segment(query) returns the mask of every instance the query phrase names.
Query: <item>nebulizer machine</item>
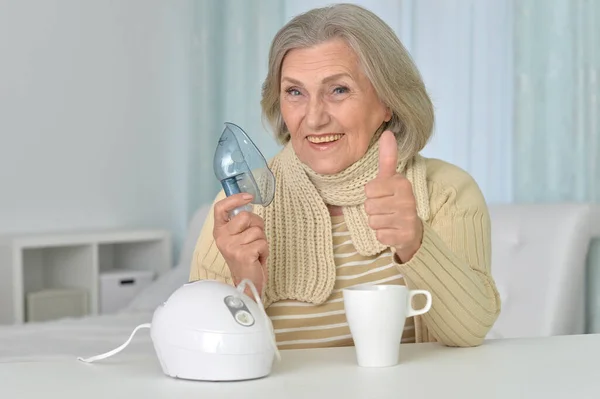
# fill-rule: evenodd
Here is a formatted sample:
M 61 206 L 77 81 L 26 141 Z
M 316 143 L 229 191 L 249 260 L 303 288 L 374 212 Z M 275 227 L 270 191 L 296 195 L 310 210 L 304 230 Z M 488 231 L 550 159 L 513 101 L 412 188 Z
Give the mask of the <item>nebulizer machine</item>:
M 213 280 L 203 280 L 186 283 L 169 296 L 166 302 L 156 308 L 151 322 L 137 326 L 123 345 L 107 353 L 89 358 L 79 358 L 81 362 L 91 363 L 114 355 L 126 347 L 139 329 L 149 328 L 153 345 L 163 371 L 166 375 L 176 378 L 207 381 L 231 381 L 261 378 L 270 374 L 275 360 L 280 358 L 271 321 L 265 311 L 259 294 L 251 281 L 245 279 L 236 287 Z M 263 156 L 245 132 L 235 124 L 225 122 L 225 127 L 219 140 L 214 158 L 214 171 L 227 196 L 242 192 L 253 194 L 253 204 L 268 206 L 274 197 L 275 179 Z M 231 211 L 232 216 L 244 210 L 253 211 L 247 206 Z M 247 286 L 252 291 L 253 299 L 244 293 Z

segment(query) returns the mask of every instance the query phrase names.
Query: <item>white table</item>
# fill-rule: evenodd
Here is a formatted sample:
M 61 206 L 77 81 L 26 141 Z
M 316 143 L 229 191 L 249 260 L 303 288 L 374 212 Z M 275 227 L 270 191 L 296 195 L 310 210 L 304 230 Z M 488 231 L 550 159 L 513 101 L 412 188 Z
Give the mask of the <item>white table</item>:
M 147 347 L 147 353 L 128 354 L 126 350 L 113 357 L 94 364 L 85 364 L 69 358 L 30 362 L 0 363 L 0 397 L 25 399 L 45 397 L 60 398 L 195 398 L 329 398 L 338 399 L 361 398 L 475 398 L 479 399 L 496 398 L 600 398 L 600 335 L 582 335 L 534 339 L 521 339 L 489 341 L 477 348 L 449 348 L 434 344 L 415 344 L 402 346 L 402 363 L 396 367 L 381 369 L 367 369 L 356 367 L 353 347 L 313 350 L 282 351 L 282 362 L 276 363 L 271 375 L 257 381 L 219 383 L 176 380 L 163 375 L 151 347 Z

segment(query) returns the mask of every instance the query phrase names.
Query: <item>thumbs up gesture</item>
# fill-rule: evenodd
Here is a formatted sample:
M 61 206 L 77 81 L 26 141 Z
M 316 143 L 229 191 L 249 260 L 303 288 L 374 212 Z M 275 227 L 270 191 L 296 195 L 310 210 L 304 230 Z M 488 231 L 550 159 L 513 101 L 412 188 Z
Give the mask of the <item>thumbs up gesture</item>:
M 423 224 L 417 213 L 416 202 L 410 181 L 404 176 L 396 171 L 398 158 L 397 143 L 394 134 L 390 131 L 385 131 L 379 139 L 379 171 L 375 179 L 366 184 L 365 188 L 366 200 L 364 206 L 369 219 L 369 225 L 376 232 L 376 236 L 379 242 L 394 248 L 401 263 L 405 263 L 411 259 L 420 247 L 423 234 Z

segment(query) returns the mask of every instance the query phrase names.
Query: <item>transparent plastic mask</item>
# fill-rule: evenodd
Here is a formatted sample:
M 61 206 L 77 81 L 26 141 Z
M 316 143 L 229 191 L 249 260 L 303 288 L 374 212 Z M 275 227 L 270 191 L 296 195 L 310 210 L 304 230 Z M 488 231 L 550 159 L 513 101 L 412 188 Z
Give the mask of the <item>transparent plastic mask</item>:
M 220 182 L 227 196 L 239 193 L 248 193 L 254 196 L 251 203 L 267 207 L 272 201 L 275 193 L 275 179 L 263 155 L 240 127 L 232 123 L 226 122 L 224 130 L 219 140 L 215 153 L 213 164 L 215 175 Z

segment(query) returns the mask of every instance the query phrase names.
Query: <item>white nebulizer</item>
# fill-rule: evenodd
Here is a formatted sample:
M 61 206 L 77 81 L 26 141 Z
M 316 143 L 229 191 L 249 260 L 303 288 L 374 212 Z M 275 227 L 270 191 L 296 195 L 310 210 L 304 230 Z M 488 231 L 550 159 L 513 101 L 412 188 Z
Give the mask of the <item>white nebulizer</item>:
M 154 348 L 163 372 L 170 377 L 193 380 L 214 381 L 230 381 L 260 378 L 270 374 L 273 362 L 279 355 L 271 322 L 265 311 L 255 286 L 248 280 L 244 280 L 236 287 L 213 280 L 202 280 L 185 284 L 173 293 L 166 302 L 155 310 L 151 323 L 143 324 L 136 327 L 127 341 L 118 348 L 101 355 L 79 360 L 88 363 L 107 358 L 123 350 L 131 341 L 136 332 L 142 328 L 149 328 Z M 247 285 L 251 288 L 254 300 L 243 293 Z
M 153 346 L 163 371 L 166 375 L 176 378 L 207 381 L 231 381 L 261 378 L 270 374 L 275 358 L 280 359 L 272 324 L 264 308 L 259 294 L 251 280 L 244 279 L 237 287 L 213 280 L 204 280 L 187 283 L 171 294 L 167 301 L 156 309 L 151 322 L 137 326 L 123 345 L 107 353 L 79 360 L 88 363 L 107 358 L 125 349 L 139 329 L 149 328 Z M 247 192 L 255 196 L 252 203 L 266 206 L 270 204 L 274 196 L 275 180 L 262 155 L 242 129 L 232 123 L 227 123 L 219 142 L 214 159 L 215 173 L 227 196 L 241 192 Z M 247 286 L 251 289 L 254 300 L 244 293 Z M 243 209 L 236 209 L 231 216 L 238 213 Z

